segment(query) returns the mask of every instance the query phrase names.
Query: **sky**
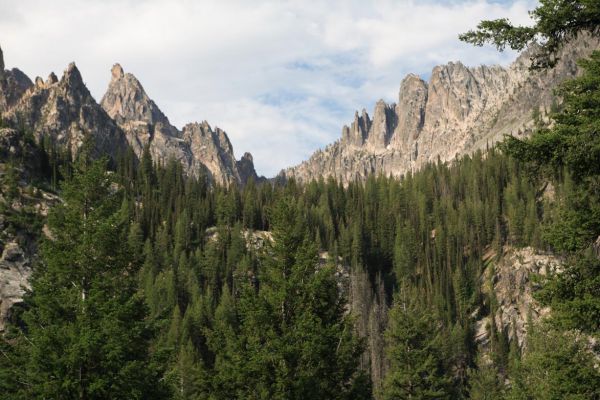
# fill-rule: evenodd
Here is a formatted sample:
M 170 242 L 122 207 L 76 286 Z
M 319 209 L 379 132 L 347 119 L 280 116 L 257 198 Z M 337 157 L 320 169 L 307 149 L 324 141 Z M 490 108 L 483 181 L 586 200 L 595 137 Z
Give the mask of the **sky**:
M 75 61 L 94 97 L 100 102 L 110 80 L 110 68 L 117 62 L 139 79 L 148 94 L 179 129 L 189 122 L 204 120 L 227 131 L 238 159 L 246 150 L 253 154 L 257 173 L 271 177 L 281 169 L 304 161 L 316 150 L 338 139 L 343 125 L 351 123 L 355 110 L 365 109 L 371 114 L 376 100 L 396 102 L 400 83 L 406 74 L 415 73 L 427 80 L 433 66 L 459 60 L 468 65 L 495 64 L 508 65 L 516 56 L 512 51 L 498 52 L 491 46 L 476 47 L 460 42 L 457 35 L 475 27 L 480 20 L 506 17 L 518 24 L 529 24 L 528 11 L 538 3 L 532 0 L 382 0 L 274 1 L 252 0 L 102 0 L 0 0 L 0 42 L 7 68 L 17 67 L 33 78 L 55 72 L 60 76 L 70 62 Z

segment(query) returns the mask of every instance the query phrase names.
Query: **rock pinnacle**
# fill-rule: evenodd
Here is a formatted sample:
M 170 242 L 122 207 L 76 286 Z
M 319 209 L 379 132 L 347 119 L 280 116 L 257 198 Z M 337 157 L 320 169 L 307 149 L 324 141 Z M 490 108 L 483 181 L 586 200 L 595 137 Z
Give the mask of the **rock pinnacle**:
M 116 63 L 111 69 L 112 77 L 114 80 L 122 78 L 124 76 L 124 72 L 120 64 Z

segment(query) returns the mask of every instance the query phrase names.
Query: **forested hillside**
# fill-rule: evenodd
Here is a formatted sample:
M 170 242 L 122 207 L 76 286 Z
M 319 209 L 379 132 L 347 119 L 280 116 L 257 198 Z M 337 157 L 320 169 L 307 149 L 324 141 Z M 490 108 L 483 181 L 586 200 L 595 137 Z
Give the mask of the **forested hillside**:
M 0 340 L 0 399 L 589 399 L 600 399 L 600 242 L 600 51 L 579 63 L 584 73 L 558 87 L 556 108 L 548 125 L 540 120 L 531 139 L 508 138 L 498 146 L 446 163 L 439 161 L 400 178 L 372 175 L 364 182 L 341 183 L 331 178 L 304 183 L 249 181 L 243 187 L 214 185 L 207 175 L 188 175 L 175 159 L 163 164 L 153 159 L 146 145 L 139 160 L 131 147 L 113 158 L 95 156 L 92 141 L 86 141 L 75 156 L 46 136 L 39 140 L 24 126 L 0 127 L 0 237 L 1 269 L 20 268 L 25 253 L 30 252 L 33 273 L 22 303 L 12 308 Z M 539 34 L 552 38 L 553 27 L 546 24 L 548 7 L 570 3 L 547 0 L 537 9 L 539 23 L 530 31 L 501 21 L 485 21 L 464 39 L 477 43 L 494 38 L 498 45 L 520 46 Z M 530 312 L 525 322 L 505 319 L 499 286 L 526 287 Z M 575 32 L 600 19 L 596 2 L 579 2 L 589 8 L 571 24 Z M 524 274 L 525 254 L 554 262 Z M 541 68 L 551 62 L 552 40 L 533 65 Z M 518 266 L 520 283 L 511 275 Z
M 482 291 L 485 252 L 500 258 L 505 248 L 529 246 L 570 250 L 585 246 L 597 232 L 597 225 L 572 226 L 579 230 L 572 245 L 555 235 L 555 216 L 578 209 L 561 205 L 577 199 L 581 187 L 566 169 L 552 179 L 536 179 L 523 164 L 495 149 L 463 158 L 451 165 L 438 163 L 400 180 L 377 177 L 345 187 L 334 181 L 278 185 L 250 183 L 243 188 L 210 187 L 205 179 L 185 178 L 180 164 L 154 165 L 147 151 L 138 164 L 129 152 L 113 163 L 59 155 L 37 146 L 47 163 L 39 169 L 40 180 L 50 191 L 58 178 L 62 203 L 53 208 L 47 220 L 49 229 L 23 313 L 12 318 L 16 323 L 6 336 L 1 360 L 3 392 L 23 397 L 98 398 L 114 397 L 247 398 L 371 398 L 369 373 L 358 368 L 366 342 L 351 326 L 357 316 L 347 310 L 347 290 L 337 274 L 340 263 L 356 274 L 364 271 L 373 285 L 384 283 L 386 304 L 392 307 L 386 335 L 386 380 L 375 394 L 384 398 L 464 397 L 492 389 L 503 391 L 504 378 L 515 379 L 536 359 L 528 355 L 522 365 L 520 347 L 508 339 L 510 333 L 488 325 L 491 344 L 484 360 L 479 353 L 472 328 L 477 317 L 495 312 L 493 294 Z M 567 352 L 561 362 L 571 362 L 581 379 L 588 379 L 587 389 L 596 391 L 598 381 L 587 352 Z M 3 192 L 22 197 L 26 190 L 5 173 Z M 262 243 L 252 246 L 248 235 L 271 232 Z M 328 250 L 329 262 L 322 267 L 317 258 L 319 250 Z M 548 186 L 554 187 L 554 201 L 544 200 Z M 547 303 L 561 293 L 545 291 Z M 59 163 L 63 174 L 52 174 Z M 546 357 L 543 347 L 535 357 Z M 563 216 L 558 223 L 570 223 Z

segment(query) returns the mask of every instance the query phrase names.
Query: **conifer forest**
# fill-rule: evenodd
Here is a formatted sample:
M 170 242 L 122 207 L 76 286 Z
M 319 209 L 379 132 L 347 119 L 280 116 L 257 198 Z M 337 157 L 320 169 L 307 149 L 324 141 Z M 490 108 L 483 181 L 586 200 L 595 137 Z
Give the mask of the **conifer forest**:
M 517 400 L 600 399 L 600 49 L 577 61 L 579 73 L 554 88 L 552 111 L 534 115 L 535 125 L 526 136 L 509 136 L 447 162 L 439 158 L 400 176 L 382 173 L 347 182 L 328 175 L 310 181 L 280 176 L 269 180 L 252 176 L 244 182 L 217 183 L 205 170 L 191 175 L 177 158 L 158 159 L 146 143 L 139 154 L 129 145 L 112 155 L 98 150 L 98 142 L 87 137 L 77 152 L 36 128 L 0 113 L 0 254 L 9 254 L 9 238 L 32 252 L 32 272 L 22 300 L 13 304 L 0 337 L 0 399 L 281 399 L 498 399 Z M 485 21 L 459 38 L 466 43 L 522 50 L 537 42 L 530 68 L 543 71 L 553 67 L 562 45 L 580 33 L 600 34 L 600 3 L 596 0 L 542 0 L 531 12 L 533 26 L 514 26 L 506 19 Z

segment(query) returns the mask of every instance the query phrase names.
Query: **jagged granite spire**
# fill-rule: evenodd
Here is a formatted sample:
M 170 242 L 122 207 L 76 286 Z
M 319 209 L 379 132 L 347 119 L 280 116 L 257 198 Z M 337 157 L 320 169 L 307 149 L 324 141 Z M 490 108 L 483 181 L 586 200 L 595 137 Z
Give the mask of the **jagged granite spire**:
M 45 85 L 51 85 L 57 83 L 58 83 L 58 78 L 54 72 L 51 72 L 48 77 L 45 83 L 47 84 Z
M 408 75 L 401 83 L 397 105 L 387 104 L 381 100 L 376 103 L 372 121 L 364 110 L 361 116 L 356 111 L 352 125 L 342 127 L 342 139 L 316 152 L 307 161 L 281 172 L 281 177 L 294 177 L 299 182 L 331 176 L 346 184 L 352 180 L 363 179 L 372 174 L 381 174 L 399 176 L 419 168 L 428 162 L 449 161 L 458 156 L 482 149 L 503 139 L 504 135 L 526 135 L 534 129 L 532 110 L 540 110 L 544 116 L 554 100 L 553 89 L 561 82 L 577 74 L 576 60 L 588 55 L 594 50 L 600 48 L 600 39 L 587 34 L 583 34 L 562 48 L 558 63 L 552 70 L 534 72 L 529 70 L 531 49 L 521 55 L 507 68 L 492 66 L 467 67 L 459 62 L 453 62 L 433 68 L 428 84 L 416 75 Z
M 235 159 L 232 146 L 226 133 L 218 128 L 213 129 L 207 122 L 187 124 L 181 132 L 170 123 L 167 117 L 147 94 L 139 80 L 132 74 L 124 72 L 120 64 L 115 64 L 111 70 L 111 80 L 107 90 L 101 101 L 102 107 L 126 134 L 126 139 L 139 157 L 145 146 L 149 146 L 150 152 L 156 161 L 165 163 L 171 158 L 180 161 L 186 172 L 191 175 L 207 174 L 212 181 L 226 185 L 234 183 L 242 185 L 251 177 L 257 178 L 252 163 L 246 161 L 239 164 Z M 253 171 L 248 171 L 251 164 Z
M 191 175 L 205 174 L 214 182 L 226 185 L 231 184 L 244 185 L 249 178 L 258 179 L 250 155 L 246 153 L 240 161 L 236 161 L 231 143 L 226 133 L 218 128 L 213 128 L 205 121 L 200 124 L 188 124 L 182 132 L 175 127 L 147 94 L 141 84 L 134 75 L 124 72 L 120 64 L 112 66 L 109 88 L 99 104 L 95 101 L 84 82 L 81 73 L 75 63 L 70 63 L 60 79 L 52 72 L 45 82 L 37 76 L 34 83 L 18 69 L 4 71 L 4 61 L 0 49 L 0 116 L 11 125 L 23 124 L 34 132 L 37 137 L 50 137 L 60 146 L 68 147 L 74 155 L 78 152 L 85 139 L 89 137 L 95 144 L 94 149 L 98 155 L 108 155 L 114 158 L 123 152 L 128 143 L 139 157 L 145 146 L 149 146 L 155 162 L 166 163 L 170 158 L 181 162 L 185 172 Z
M 33 84 L 29 78 L 21 71 L 15 68 L 11 70 L 5 70 L 5 65 L 3 52 L 0 47 L 0 116 L 9 109 L 15 105 L 22 96 Z
M 124 73 L 123 68 L 117 63 L 111 68 L 111 80 L 108 88 L 100 103 L 107 113 L 112 118 L 119 124 L 125 124 L 136 121 L 140 123 L 147 124 L 148 133 L 151 137 L 157 127 L 161 129 L 165 135 L 169 135 L 175 137 L 179 136 L 176 128 L 171 125 L 168 119 L 154 102 L 147 94 L 139 80 L 132 74 L 128 73 Z
M 76 155 L 87 136 L 94 144 L 94 150 L 97 155 L 108 155 L 114 158 L 125 149 L 126 143 L 124 135 L 114 122 L 96 102 L 84 83 L 80 72 L 74 63 L 70 63 L 64 72 L 60 80 L 52 73 L 45 83 L 40 79 L 36 80 L 36 85 L 29 83 L 28 89 L 23 92 L 19 99 L 3 114 L 3 118 L 14 125 L 23 124 L 34 132 L 38 139 L 45 136 L 50 137 L 59 145 L 70 148 L 72 153 Z M 13 76 L 18 76 L 14 69 L 10 71 Z
M 117 64 L 114 64 L 111 70 L 112 80 L 116 80 L 120 79 L 124 77 L 124 73 L 123 69 L 119 63 L 115 63 Z

